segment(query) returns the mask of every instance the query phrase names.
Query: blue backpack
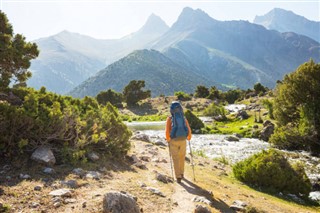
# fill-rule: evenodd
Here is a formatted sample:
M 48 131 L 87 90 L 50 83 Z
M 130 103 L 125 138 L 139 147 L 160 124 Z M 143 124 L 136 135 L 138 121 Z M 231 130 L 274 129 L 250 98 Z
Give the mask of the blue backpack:
M 188 129 L 185 120 L 182 107 L 180 103 L 178 101 L 174 101 L 173 103 L 172 101 L 170 108 L 170 112 L 172 116 L 171 118 L 172 124 L 172 129 L 170 133 L 170 137 L 172 138 L 183 137 L 187 137 L 188 135 Z

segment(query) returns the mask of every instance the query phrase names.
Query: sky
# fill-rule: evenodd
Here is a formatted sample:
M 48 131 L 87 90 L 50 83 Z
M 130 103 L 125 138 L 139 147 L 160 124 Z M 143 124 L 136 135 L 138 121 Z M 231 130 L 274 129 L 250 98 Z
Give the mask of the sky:
M 10 23 L 13 25 L 14 33 L 19 33 L 24 35 L 28 41 L 32 41 L 36 39 L 50 36 L 65 30 L 101 39 L 121 38 L 140 29 L 152 13 L 159 16 L 170 26 L 175 22 L 184 7 L 190 7 L 194 9 L 201 9 L 211 17 L 217 20 L 246 20 L 252 23 L 256 15 L 264 15 L 274 8 L 280 8 L 291 11 L 310 20 L 316 21 L 320 21 L 320 0 L 302 0 L 298 1 L 290 0 L 221 0 L 152 0 L 0 0 L 0 9 L 7 14 Z

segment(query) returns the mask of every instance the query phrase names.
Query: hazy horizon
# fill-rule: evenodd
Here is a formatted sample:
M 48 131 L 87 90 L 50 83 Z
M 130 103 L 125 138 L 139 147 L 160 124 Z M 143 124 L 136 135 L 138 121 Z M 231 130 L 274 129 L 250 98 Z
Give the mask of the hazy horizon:
M 260 16 L 265 14 L 275 8 L 280 8 L 291 11 L 312 21 L 320 21 L 319 13 L 320 9 L 320 1 L 262 1 L 172 1 L 158 1 L 154 0 L 144 1 L 127 0 L 127 1 L 96 0 L 88 1 L 66 0 L 58 0 L 54 1 L 50 0 L 0 0 L 1 10 L 6 13 L 9 20 L 13 27 L 15 33 L 23 34 L 29 40 L 33 40 L 54 35 L 65 30 L 71 32 L 77 33 L 99 39 L 118 39 L 137 31 L 144 25 L 150 15 L 154 14 L 160 17 L 170 27 L 178 18 L 184 7 L 189 7 L 195 9 L 200 9 L 207 13 L 210 17 L 221 21 L 230 20 L 246 20 L 252 23 L 256 15 Z

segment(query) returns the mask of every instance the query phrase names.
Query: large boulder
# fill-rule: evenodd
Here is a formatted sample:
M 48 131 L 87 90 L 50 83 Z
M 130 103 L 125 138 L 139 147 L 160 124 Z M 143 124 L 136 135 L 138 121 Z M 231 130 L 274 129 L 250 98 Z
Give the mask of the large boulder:
M 263 123 L 263 127 L 264 126 L 260 134 L 260 139 L 265 140 L 263 141 L 268 141 L 270 137 L 274 132 L 275 126 L 271 121 L 267 120 Z
M 37 148 L 33 153 L 31 157 L 31 159 L 41 163 L 44 163 L 46 165 L 53 166 L 56 162 L 55 155 L 54 157 L 53 153 L 49 147 L 45 146 L 40 146 L 42 147 Z
M 134 213 L 140 213 L 140 209 L 136 201 L 137 199 L 131 195 L 127 193 L 123 192 L 118 192 L 112 191 L 114 192 L 109 192 L 104 195 L 103 204 L 103 212 L 106 213 L 123 213 L 127 212 Z

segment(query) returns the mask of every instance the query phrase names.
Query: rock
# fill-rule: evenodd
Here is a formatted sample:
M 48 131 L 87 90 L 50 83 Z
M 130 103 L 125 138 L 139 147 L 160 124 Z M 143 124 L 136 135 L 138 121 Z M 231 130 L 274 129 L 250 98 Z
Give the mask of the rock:
M 193 202 L 199 202 L 204 203 L 208 205 L 213 206 L 213 205 L 212 201 L 211 201 L 204 197 L 201 196 L 197 196 L 192 199 Z
M 238 117 L 242 120 L 248 119 L 249 117 L 249 116 L 245 110 L 239 110 L 237 114 L 237 118 Z
M 78 188 L 78 184 L 76 180 L 68 180 L 66 181 L 61 181 L 60 184 L 64 186 L 66 186 L 72 188 Z
M 288 197 L 298 203 L 303 204 L 305 203 L 304 200 L 303 200 L 296 195 L 294 194 L 287 194 Z
M 140 156 L 140 158 L 139 156 L 140 160 L 148 162 L 150 162 L 151 158 L 150 160 L 150 157 L 146 156 Z
M 149 136 L 148 135 L 139 133 L 139 134 L 134 135 L 131 139 L 139 140 L 142 141 L 147 142 L 151 142 Z
M 161 182 L 166 183 L 172 183 L 173 182 L 172 178 L 169 177 L 165 175 L 161 174 L 157 172 L 156 173 L 156 179 Z
M 85 171 L 83 169 L 79 168 L 76 168 L 72 170 L 73 173 L 81 177 L 85 175 Z
M 157 158 L 152 158 L 152 160 L 150 161 L 158 163 L 160 162 L 160 158 L 156 157 Z
M 40 204 L 36 202 L 32 202 L 30 206 L 32 207 L 30 208 L 36 208 L 40 206 Z
M 265 120 L 263 123 L 263 127 L 264 127 L 271 125 L 275 125 L 269 120 Z
M 21 179 L 31 179 L 31 176 L 27 174 L 20 174 L 19 177 Z
M 167 146 L 167 143 L 163 141 L 158 140 L 158 142 L 157 140 L 154 144 L 158 146 Z
M 213 119 L 216 121 L 224 121 L 225 117 L 221 115 L 216 115 L 218 116 L 214 116 Z
M 42 187 L 40 186 L 35 186 L 34 189 L 36 191 L 41 191 L 42 189 Z
M 235 133 L 232 135 L 240 139 L 241 137 L 242 139 L 242 135 L 237 133 Z
M 319 202 L 320 202 L 320 191 L 315 191 L 317 192 L 312 192 L 309 194 L 309 198 L 314 201 Z
M 99 172 L 95 171 L 88 171 L 86 175 L 84 176 L 87 178 L 96 179 L 94 180 L 99 180 L 101 176 L 101 174 Z
M 144 170 L 147 169 L 146 165 L 142 164 L 144 163 L 138 162 L 133 165 L 139 168 Z
M 75 203 L 77 200 L 73 198 L 68 198 L 63 201 L 65 203 L 63 204 Z
M 53 197 L 52 200 L 53 203 L 60 202 L 62 202 L 62 198 L 60 197 Z
M 68 189 L 62 188 L 64 189 L 60 189 L 56 190 L 50 192 L 49 195 L 53 196 L 64 197 L 71 197 L 72 195 L 72 191 Z
M 239 138 L 233 135 L 232 135 L 225 137 L 225 140 L 232 142 L 237 141 L 239 141 Z
M 136 155 L 130 155 L 132 156 L 127 156 L 128 159 L 134 163 L 140 162 L 139 161 L 139 160 Z
M 211 213 L 211 210 L 206 207 L 205 207 L 201 205 L 197 204 L 195 209 L 194 212 L 195 213 Z
M 235 200 L 237 201 L 234 201 L 230 207 L 232 209 L 236 211 L 240 211 L 244 210 L 247 205 L 248 204 L 244 202 L 239 200 Z
M 87 204 L 86 200 L 85 202 L 82 203 L 82 208 L 86 208 Z
M 97 153 L 93 152 L 91 152 L 87 154 L 87 158 L 92 161 L 94 162 L 99 160 L 100 158 Z
M 56 202 L 52 205 L 56 208 L 57 208 L 61 206 L 61 202 Z
M 151 187 L 145 187 L 145 189 L 153 193 L 154 194 L 159 195 L 157 196 L 165 197 L 165 195 L 159 190 L 155 188 Z
M 52 168 L 46 167 L 43 171 L 44 173 L 49 174 L 54 174 L 55 172 L 56 171 Z
M 40 146 L 42 147 L 37 148 L 33 153 L 31 157 L 31 159 L 41 163 L 44 163 L 46 165 L 53 166 L 56 162 L 56 160 L 53 154 L 53 153 L 49 147 L 45 146 Z
M 264 126 L 266 122 L 267 122 L 266 126 L 263 128 L 260 134 L 260 139 L 265 140 L 263 141 L 268 141 L 270 137 L 274 132 L 274 125 L 273 123 L 265 121 Z
M 103 204 L 103 212 L 106 213 L 122 213 L 126 212 L 135 213 L 140 213 L 140 209 L 137 203 L 135 198 L 131 195 L 127 193 L 117 192 L 110 192 L 104 195 Z

